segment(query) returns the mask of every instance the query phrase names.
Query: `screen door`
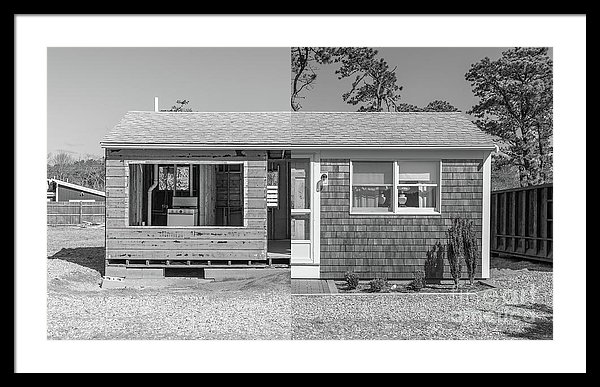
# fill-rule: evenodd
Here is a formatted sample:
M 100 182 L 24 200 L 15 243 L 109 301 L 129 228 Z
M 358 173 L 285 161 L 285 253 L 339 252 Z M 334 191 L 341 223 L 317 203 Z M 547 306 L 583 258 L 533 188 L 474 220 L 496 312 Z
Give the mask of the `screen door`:
M 297 158 L 290 161 L 290 178 L 291 207 L 290 211 L 291 225 L 291 263 L 313 263 L 312 244 L 312 239 L 313 229 L 312 224 L 313 214 L 312 209 L 311 184 L 311 163 L 309 158 Z

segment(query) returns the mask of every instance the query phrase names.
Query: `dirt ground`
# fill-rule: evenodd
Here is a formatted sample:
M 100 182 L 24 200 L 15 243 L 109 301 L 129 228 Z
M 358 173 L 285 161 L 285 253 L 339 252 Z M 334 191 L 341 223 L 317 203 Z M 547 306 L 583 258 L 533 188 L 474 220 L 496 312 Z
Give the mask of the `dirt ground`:
M 47 335 L 49 339 L 219 339 L 253 340 L 290 339 L 291 327 L 291 297 L 289 269 L 262 278 L 233 281 L 213 282 L 197 278 L 170 278 L 165 281 L 142 281 L 140 285 L 125 289 L 100 289 L 104 263 L 104 227 L 48 226 L 48 263 Z

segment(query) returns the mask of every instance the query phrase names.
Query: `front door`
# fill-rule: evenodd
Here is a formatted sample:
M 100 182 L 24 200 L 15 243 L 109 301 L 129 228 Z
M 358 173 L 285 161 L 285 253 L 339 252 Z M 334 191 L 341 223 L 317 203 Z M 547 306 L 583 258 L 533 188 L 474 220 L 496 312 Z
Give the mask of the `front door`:
M 316 156 L 311 154 L 293 154 L 290 163 L 290 199 L 291 256 L 292 278 L 319 278 L 319 248 L 318 244 L 319 232 L 319 193 L 316 189 L 315 175 L 317 174 L 319 162 Z

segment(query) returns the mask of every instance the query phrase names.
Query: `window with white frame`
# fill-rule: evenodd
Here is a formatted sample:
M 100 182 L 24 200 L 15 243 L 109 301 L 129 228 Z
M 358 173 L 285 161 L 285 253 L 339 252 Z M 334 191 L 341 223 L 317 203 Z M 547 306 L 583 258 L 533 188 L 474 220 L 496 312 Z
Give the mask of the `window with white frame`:
M 352 209 L 356 212 L 393 212 L 393 204 L 394 168 L 393 163 L 387 162 L 358 161 L 353 163 L 352 167 Z
M 439 208 L 438 204 L 439 198 L 439 162 L 427 161 L 397 161 L 397 168 L 398 174 L 396 179 L 397 183 L 398 212 L 407 212 L 413 209 L 420 209 L 420 211 L 437 211 Z
M 440 203 L 440 161 L 413 161 L 352 161 L 351 166 L 351 213 L 396 213 L 401 214 L 420 213 L 439 213 Z

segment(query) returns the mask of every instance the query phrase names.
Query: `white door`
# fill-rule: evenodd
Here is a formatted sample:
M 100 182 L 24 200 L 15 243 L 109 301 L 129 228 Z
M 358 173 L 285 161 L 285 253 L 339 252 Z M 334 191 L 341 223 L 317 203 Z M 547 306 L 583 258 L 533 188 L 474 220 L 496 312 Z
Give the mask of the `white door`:
M 290 202 L 291 240 L 291 256 L 292 278 L 319 278 L 319 249 L 318 245 L 319 231 L 319 194 L 316 190 L 316 178 L 319 163 L 315 155 L 307 155 L 293 154 L 290 163 L 290 192 L 291 198 Z

